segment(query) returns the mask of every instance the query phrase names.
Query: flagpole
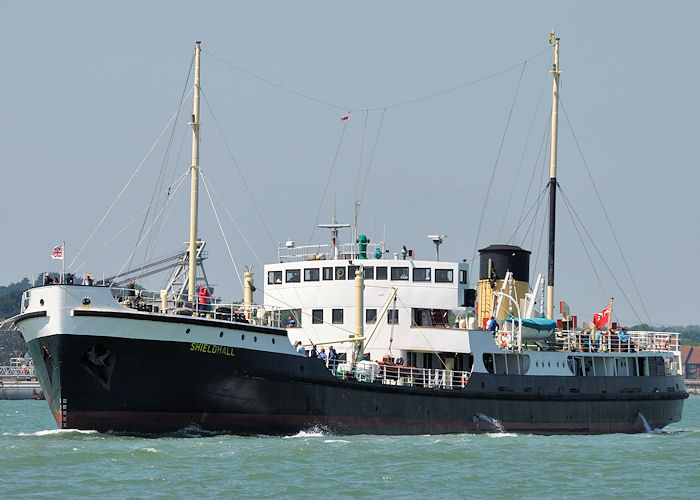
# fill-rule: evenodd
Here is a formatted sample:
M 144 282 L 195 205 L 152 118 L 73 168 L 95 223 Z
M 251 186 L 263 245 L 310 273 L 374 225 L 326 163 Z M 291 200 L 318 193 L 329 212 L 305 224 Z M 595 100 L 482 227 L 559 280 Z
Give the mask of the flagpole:
M 606 324 L 606 328 L 608 325 L 608 324 L 612 324 L 612 317 L 613 303 L 613 299 L 615 298 L 611 298 L 610 305 L 610 310 L 609 314 L 608 321 Z M 610 331 L 609 327 L 608 329 L 608 333 Z
M 65 239 L 62 243 L 63 253 L 62 266 L 62 270 L 61 283 L 64 283 L 65 285 L 65 252 L 66 248 L 65 245 Z

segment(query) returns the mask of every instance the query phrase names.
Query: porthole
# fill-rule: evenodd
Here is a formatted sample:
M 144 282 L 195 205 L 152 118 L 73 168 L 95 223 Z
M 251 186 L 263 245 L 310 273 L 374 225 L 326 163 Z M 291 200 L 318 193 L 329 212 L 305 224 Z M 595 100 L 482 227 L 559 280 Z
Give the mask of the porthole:
M 219 335 L 221 337 L 223 337 L 224 333 L 222 330 Z
M 43 306 L 44 304 L 44 300 L 42 299 L 40 299 L 40 305 Z
M 190 328 L 187 328 L 185 332 L 187 334 L 191 333 L 190 332 Z
M 254 337 L 254 342 L 257 342 L 257 336 Z
M 245 340 L 245 334 L 243 334 L 242 333 L 241 338 L 242 341 Z
M 536 367 L 539 367 L 539 363 L 540 362 L 536 361 Z
M 304 365 L 300 365 L 300 371 L 303 372 L 304 370 Z
M 275 338 L 272 338 L 271 342 L 272 340 L 272 344 L 275 344 Z
M 548 367 L 551 367 L 551 362 L 548 362 Z

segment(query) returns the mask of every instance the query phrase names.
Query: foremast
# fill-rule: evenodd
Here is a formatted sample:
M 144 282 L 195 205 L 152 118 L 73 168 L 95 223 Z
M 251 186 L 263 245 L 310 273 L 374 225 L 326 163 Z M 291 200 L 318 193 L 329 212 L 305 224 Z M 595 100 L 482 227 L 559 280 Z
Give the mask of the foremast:
M 188 267 L 188 301 L 194 302 L 196 295 L 197 244 L 198 206 L 198 193 L 199 173 L 200 169 L 199 162 L 199 138 L 200 126 L 199 119 L 200 97 L 200 64 L 201 42 L 197 41 L 195 45 L 195 69 L 193 111 L 191 123 L 193 132 L 191 174 L 190 224 Z
M 551 72 L 553 76 L 553 84 L 552 105 L 551 128 L 550 171 L 549 190 L 549 233 L 548 244 L 549 248 L 548 257 L 548 280 L 547 293 L 546 316 L 549 319 L 553 319 L 554 298 L 554 269 L 555 247 L 555 235 L 557 171 L 557 142 L 558 120 L 559 78 L 560 77 L 559 64 L 559 38 L 555 36 L 553 30 L 550 36 L 550 43 L 553 43 L 554 51 L 554 63 Z

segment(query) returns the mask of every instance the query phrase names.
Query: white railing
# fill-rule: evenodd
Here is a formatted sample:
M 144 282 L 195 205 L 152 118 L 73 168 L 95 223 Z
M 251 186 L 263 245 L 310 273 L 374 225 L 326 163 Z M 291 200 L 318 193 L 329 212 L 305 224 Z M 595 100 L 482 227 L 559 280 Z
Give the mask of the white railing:
M 264 326 L 282 327 L 281 310 L 277 307 L 250 304 L 247 308 L 243 302 L 229 302 L 217 297 L 206 297 L 206 303 L 200 303 L 198 296 L 191 302 L 182 299 L 160 298 L 160 292 L 144 290 L 134 290 L 123 288 L 112 288 L 112 294 L 117 301 L 128 307 L 143 311 L 177 315 L 204 317 L 237 323 L 246 323 Z
M 630 331 L 625 335 L 620 331 L 610 333 L 606 332 L 597 332 L 593 336 L 589 332 L 575 331 L 564 331 L 557 335 L 557 343 L 563 350 L 589 352 L 668 352 L 679 351 L 679 334 L 674 332 Z
M 32 365 L 27 365 L 25 366 L 0 366 L 0 377 L 28 377 L 34 376 L 34 371 Z
M 318 244 L 316 245 L 311 245 L 288 247 L 278 247 L 278 262 L 293 261 L 331 260 L 334 259 L 333 246 L 329 244 Z M 336 245 L 338 253 L 338 258 L 343 260 L 352 259 L 357 259 L 359 256 L 358 244 L 348 243 Z M 380 244 L 367 243 L 366 258 L 374 258 L 375 251 L 382 248 Z
M 363 382 L 412 387 L 455 389 L 467 387 L 471 373 L 466 371 L 438 369 L 432 369 L 368 363 L 364 366 L 361 362 L 353 366 L 351 363 L 343 361 L 328 361 L 327 365 L 330 371 L 336 376 L 343 379 L 355 379 Z

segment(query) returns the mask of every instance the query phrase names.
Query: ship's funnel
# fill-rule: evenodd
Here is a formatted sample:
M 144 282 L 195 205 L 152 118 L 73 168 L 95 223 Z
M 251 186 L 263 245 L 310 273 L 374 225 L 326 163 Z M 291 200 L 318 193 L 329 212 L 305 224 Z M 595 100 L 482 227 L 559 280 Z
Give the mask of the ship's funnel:
M 501 291 L 506 273 L 510 271 L 513 275 L 514 285 L 512 292 L 517 300 L 523 299 L 529 290 L 529 260 L 531 252 L 517 246 L 507 245 L 492 245 L 479 250 L 480 256 L 480 268 L 478 290 L 478 328 L 484 328 L 492 313 L 500 320 L 508 316 L 509 305 L 507 301 L 504 301 L 500 311 L 496 314 L 493 310 L 495 306 L 493 298 L 493 291 Z M 512 294 L 507 286 L 505 293 Z M 514 316 L 518 315 L 514 308 Z

